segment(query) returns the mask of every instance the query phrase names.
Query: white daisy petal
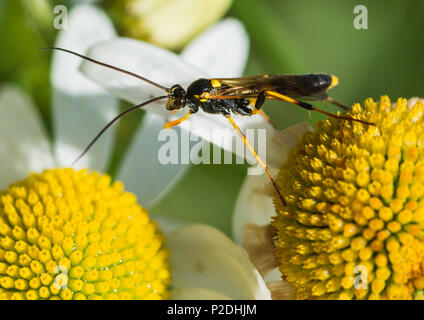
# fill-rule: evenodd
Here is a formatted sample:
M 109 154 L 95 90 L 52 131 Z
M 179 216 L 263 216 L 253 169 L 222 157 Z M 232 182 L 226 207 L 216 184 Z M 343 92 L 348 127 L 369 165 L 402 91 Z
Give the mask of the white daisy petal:
M 230 300 L 232 299 L 215 291 L 201 288 L 178 288 L 171 291 L 171 295 L 170 299 L 173 300 Z
M 206 75 L 187 63 L 177 55 L 147 43 L 127 38 L 117 38 L 94 46 L 88 51 L 91 57 L 104 62 L 112 64 L 140 75 L 168 87 L 179 82 L 184 88 L 191 82 Z M 150 98 L 165 94 L 162 90 L 141 81 L 120 73 L 84 61 L 81 67 L 83 73 L 117 96 L 133 103 L 138 104 Z M 185 130 L 189 130 L 202 138 L 215 144 L 228 151 L 234 151 L 233 142 L 238 138 L 228 120 L 220 115 L 207 114 L 200 110 L 181 125 Z M 235 122 L 243 129 L 251 128 L 256 129 L 262 128 L 274 132 L 271 126 L 260 116 L 248 117 L 234 116 Z M 167 119 L 172 120 L 182 117 L 187 111 L 181 111 L 171 115 L 165 108 L 165 102 L 160 102 L 145 106 L 146 110 L 154 112 Z M 235 151 L 240 156 L 252 159 L 250 152 L 245 153 L 243 149 L 239 149 Z
M 170 261 L 173 274 L 173 283 L 176 288 L 201 288 L 214 291 L 235 299 L 270 299 L 270 293 L 261 277 L 250 261 L 246 252 L 241 248 L 235 245 L 231 240 L 218 230 L 208 226 L 202 225 L 190 225 L 192 226 L 183 227 L 168 235 L 167 240 L 167 244 L 171 253 Z
M 266 275 L 265 274 L 264 279 L 266 283 L 271 282 L 277 281 L 281 280 L 282 274 L 281 276 L 281 272 L 277 269 L 279 268 L 275 268 Z
M 286 148 L 290 149 L 294 148 L 297 144 L 298 143 L 298 139 L 305 133 L 313 130 L 312 126 L 308 123 L 304 122 L 305 123 L 300 123 L 292 126 L 274 135 L 273 140 L 274 141 L 282 146 L 286 147 Z
M 194 65 L 200 69 L 206 71 L 213 77 L 225 78 L 226 77 L 238 77 L 242 75 L 248 57 L 249 45 L 249 40 L 245 29 L 241 22 L 233 18 L 228 18 L 210 27 L 187 45 L 181 54 L 182 58 L 186 61 Z
M 233 238 L 235 242 L 240 245 L 243 245 L 244 241 L 243 240 L 244 228 L 247 223 L 250 223 L 260 225 L 265 225 L 270 223 L 271 217 L 275 215 L 275 211 L 272 200 L 269 194 L 261 192 L 269 185 L 269 179 L 267 175 L 256 176 L 252 175 L 246 177 L 240 189 L 238 197 L 236 201 L 232 224 L 233 228 Z
M 272 300 L 294 300 L 295 298 L 294 291 L 287 281 L 280 279 L 278 279 L 271 282 L 267 282 L 267 286 L 271 292 L 272 298 Z
M 262 225 L 268 224 L 275 213 L 274 207 L 272 201 L 272 192 L 269 192 L 271 186 L 269 178 L 265 175 L 259 176 L 247 176 L 244 181 L 238 195 L 233 216 L 233 237 L 236 243 L 240 245 L 244 243 L 243 239 L 244 227 L 247 223 Z M 306 123 L 302 123 L 291 127 L 276 134 L 271 138 L 272 142 L 267 145 L 267 158 L 269 166 L 272 168 L 273 176 L 276 177 L 281 166 L 285 160 L 287 151 L 297 145 L 298 138 L 306 132 L 311 130 L 310 124 Z
M 261 226 L 249 223 L 244 227 L 244 241 L 243 246 L 248 254 L 251 262 L 262 276 L 263 278 L 279 266 L 275 256 L 275 246 L 274 244 L 275 230 L 269 223 L 263 226 Z
M 196 79 L 206 75 L 193 66 L 183 61 L 178 55 L 166 50 L 138 40 L 126 38 L 115 38 L 112 40 L 103 42 L 91 47 L 87 54 L 91 57 L 95 59 L 132 72 L 149 79 L 165 87 L 169 87 L 177 83 L 185 86 Z M 154 96 L 166 95 L 166 92 L 138 79 L 122 73 L 92 63 L 84 60 L 81 65 L 81 70 L 86 76 L 98 83 L 115 95 L 134 104 L 138 104 Z M 168 114 L 165 109 L 163 103 L 160 102 L 145 109 L 151 109 L 162 115 Z
M 78 69 L 82 59 L 63 52 L 54 52 L 52 65 L 51 80 L 54 89 L 53 96 L 53 110 L 55 141 L 55 148 L 56 157 L 60 165 L 69 166 L 72 162 L 84 149 L 90 141 L 118 112 L 118 100 L 98 85 L 81 74 Z M 77 6 L 69 13 L 68 28 L 63 30 L 59 34 L 56 46 L 75 51 L 82 54 L 92 45 L 97 42 L 113 38 L 115 34 L 114 28 L 109 19 L 102 11 L 91 5 L 82 4 Z M 87 155 L 78 162 L 77 167 L 88 167 L 99 170 L 104 170 L 108 162 L 112 149 L 114 132 L 115 128 L 111 128 L 93 147 Z
M 0 117 L 0 164 L 0 189 L 4 188 L 14 181 L 25 178 L 32 171 L 38 172 L 54 165 L 47 134 L 35 107 L 29 97 L 22 91 L 16 87 L 8 86 L 4 86 L 0 88 L 0 112 L 3 114 Z
M 148 207 L 153 205 L 153 201 L 159 200 L 158 196 L 164 193 L 175 184 L 178 176 L 182 176 L 184 170 L 189 167 L 182 164 L 163 164 L 158 160 L 159 150 L 164 142 L 158 141 L 159 130 L 163 130 L 164 118 L 152 113 L 147 113 L 144 117 L 142 123 L 139 127 L 125 155 L 117 174 L 118 179 L 124 181 L 127 188 L 137 195 L 138 199 L 144 206 Z

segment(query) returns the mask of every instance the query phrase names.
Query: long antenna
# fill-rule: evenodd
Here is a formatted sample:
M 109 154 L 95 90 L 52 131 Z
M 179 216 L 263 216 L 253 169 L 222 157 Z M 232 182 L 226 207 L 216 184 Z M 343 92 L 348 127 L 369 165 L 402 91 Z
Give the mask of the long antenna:
M 46 47 L 48 48 L 43 48 L 40 50 L 57 50 L 69 53 L 94 63 L 114 70 L 131 76 L 148 83 L 167 92 L 170 92 L 170 88 L 165 87 L 158 84 L 146 78 L 132 72 L 113 66 L 99 61 L 92 58 L 88 57 L 67 49 L 56 47 Z
M 79 156 L 72 162 L 71 166 L 73 167 L 76 163 L 79 160 L 88 152 L 93 145 L 102 135 L 106 130 L 118 120 L 122 117 L 131 112 L 141 108 L 144 106 L 159 100 L 164 99 L 169 97 L 167 96 L 160 96 L 154 98 L 135 106 L 128 109 L 124 111 L 118 115 L 105 126 L 96 136 L 89 144 Z

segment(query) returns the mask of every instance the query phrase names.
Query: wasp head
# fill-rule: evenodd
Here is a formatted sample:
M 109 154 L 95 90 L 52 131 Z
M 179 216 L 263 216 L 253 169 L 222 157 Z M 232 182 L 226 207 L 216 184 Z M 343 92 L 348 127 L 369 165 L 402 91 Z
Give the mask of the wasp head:
M 171 92 L 169 95 L 166 107 L 167 110 L 172 111 L 178 110 L 184 108 L 186 104 L 186 93 L 184 89 L 179 85 L 175 85 L 171 88 Z

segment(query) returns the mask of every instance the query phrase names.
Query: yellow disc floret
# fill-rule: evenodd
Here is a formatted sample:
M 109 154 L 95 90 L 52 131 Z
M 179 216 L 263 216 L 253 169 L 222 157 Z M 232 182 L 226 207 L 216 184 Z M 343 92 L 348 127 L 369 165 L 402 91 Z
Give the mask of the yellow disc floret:
M 283 206 L 279 198 L 275 199 L 277 215 L 272 223 L 278 233 L 275 241 L 277 261 L 284 278 L 294 287 L 297 299 L 420 299 L 424 296 L 424 104 L 419 101 L 409 108 L 406 99 L 400 98 L 393 106 L 387 96 L 382 96 L 378 103 L 368 98 L 363 105 L 355 104 L 348 116 L 374 123 L 375 126 L 335 119 L 318 122 L 316 130 L 302 135 L 298 144 L 290 153 L 278 176 L 278 183 L 287 204 Z
M 170 280 L 170 270 L 168 260 L 169 253 L 164 247 L 164 240 L 155 223 L 150 220 L 147 212 L 137 204 L 135 195 L 123 191 L 123 185 L 118 182 L 111 183 L 111 177 L 82 170 L 77 172 L 72 169 L 52 169 L 39 174 L 32 174 L 26 179 L 12 185 L 6 190 L 0 192 L 0 299 L 167 299 Z

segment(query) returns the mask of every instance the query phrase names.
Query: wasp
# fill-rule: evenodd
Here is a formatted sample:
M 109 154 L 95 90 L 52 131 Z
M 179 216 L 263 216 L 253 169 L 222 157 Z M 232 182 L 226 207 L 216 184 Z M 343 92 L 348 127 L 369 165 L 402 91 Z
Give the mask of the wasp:
M 187 112 L 184 117 L 166 123 L 163 128 L 170 128 L 180 124 L 201 109 L 207 113 L 220 115 L 225 117 L 254 156 L 268 176 L 283 204 L 287 205 L 277 185 L 268 168 L 258 155 L 247 139 L 244 133 L 232 118 L 232 114 L 244 116 L 251 116 L 259 114 L 272 124 L 269 118 L 261 108 L 267 99 L 290 102 L 309 111 L 315 111 L 337 119 L 359 122 L 368 125 L 375 125 L 362 120 L 340 115 L 329 113 L 303 101 L 327 101 L 347 111 L 347 106 L 337 102 L 327 95 L 326 91 L 337 85 L 339 81 L 336 76 L 322 73 L 297 75 L 289 75 L 281 74 L 234 78 L 221 78 L 207 79 L 203 78 L 196 80 L 185 89 L 181 85 L 176 84 L 169 88 L 163 86 L 135 73 L 99 61 L 64 48 L 50 47 L 45 50 L 57 50 L 69 53 L 91 62 L 126 74 L 148 83 L 164 91 L 166 95 L 156 97 L 132 107 L 119 114 L 113 119 L 98 133 L 72 165 L 87 153 L 92 146 L 110 126 L 125 115 L 154 102 L 166 99 L 166 109 L 171 112 L 187 108 Z

